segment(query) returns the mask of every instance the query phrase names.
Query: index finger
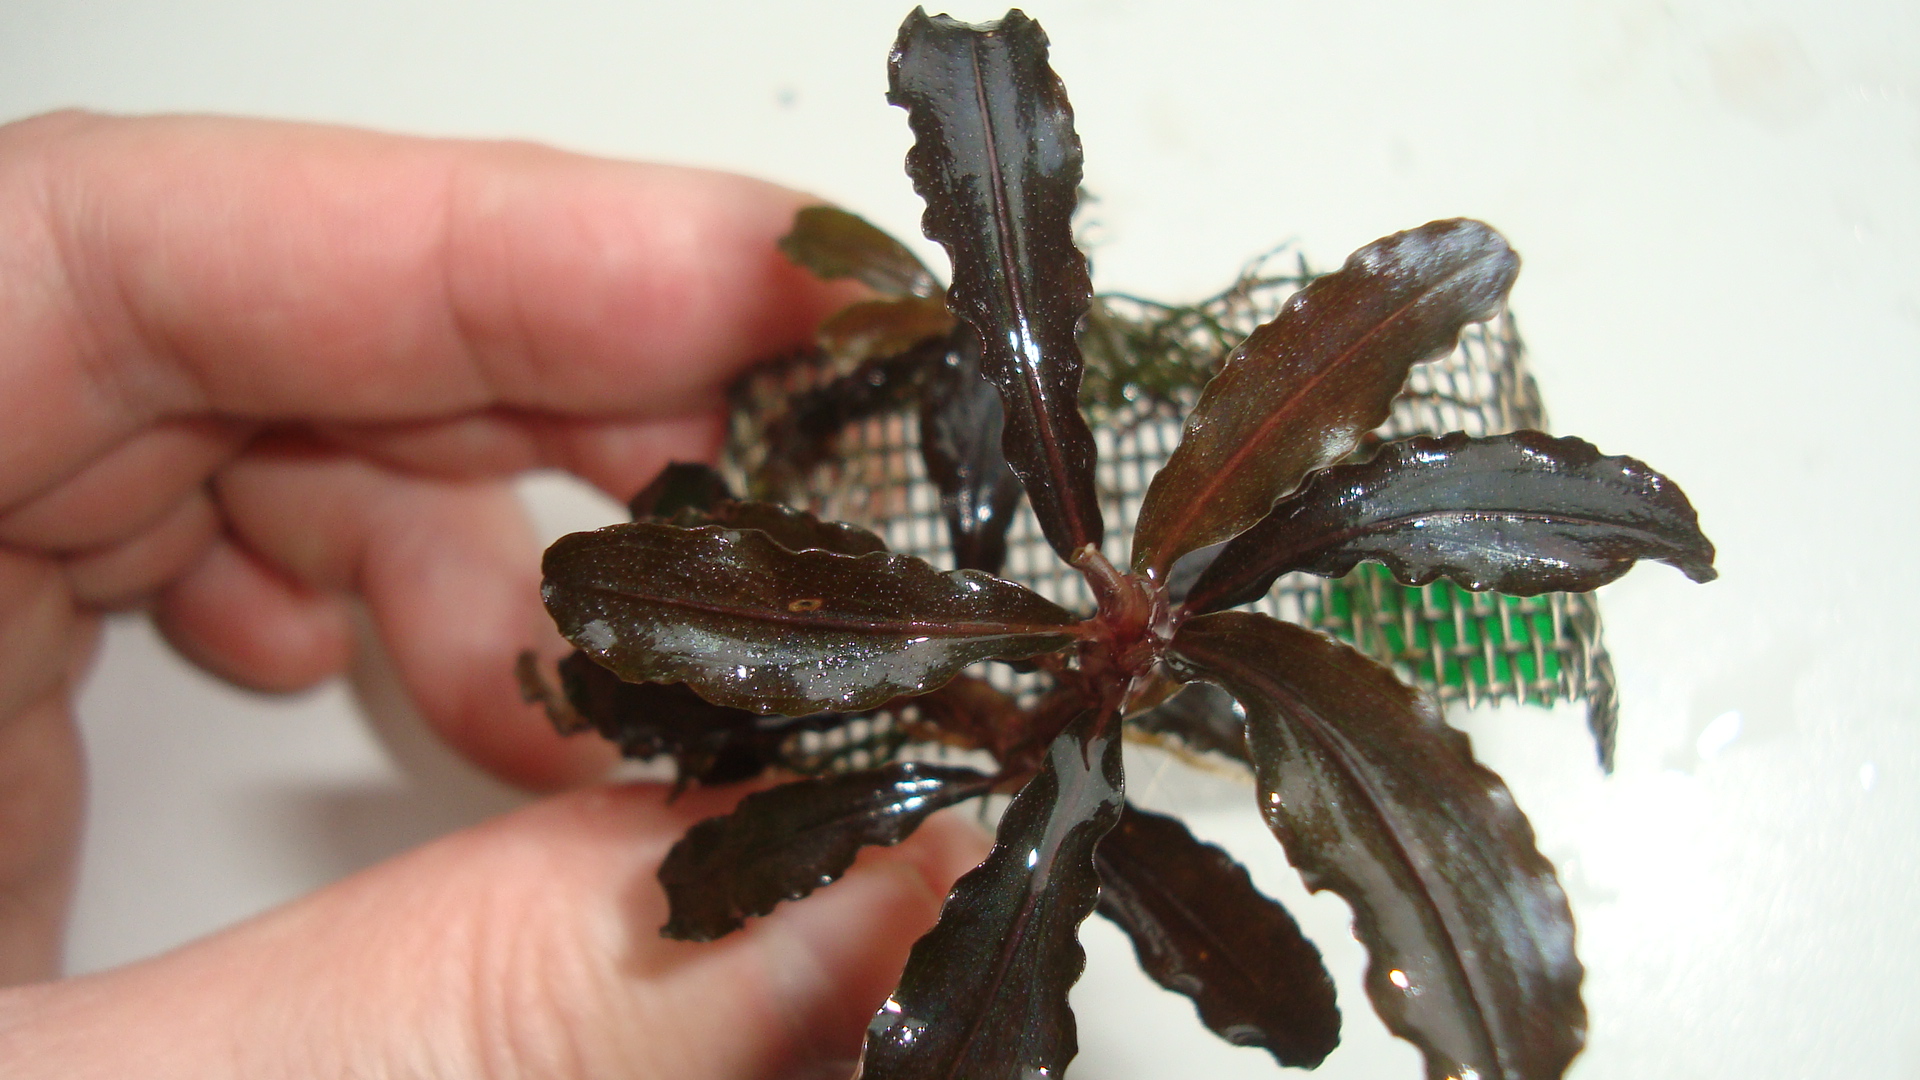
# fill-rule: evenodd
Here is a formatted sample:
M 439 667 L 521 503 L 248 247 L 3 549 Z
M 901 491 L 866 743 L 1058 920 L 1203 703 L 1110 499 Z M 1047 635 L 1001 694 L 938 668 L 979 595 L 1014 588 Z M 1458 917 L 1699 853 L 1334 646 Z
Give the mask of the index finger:
M 805 197 L 758 181 L 699 170 L 598 160 L 529 145 L 420 139 L 305 125 L 193 117 L 130 120 L 60 113 L 0 129 L 0 272 L 0 431 L 0 507 L 48 488 L 127 435 L 161 418 L 208 414 L 245 419 L 377 423 L 431 421 L 496 409 L 568 417 L 669 417 L 717 408 L 721 389 L 745 364 L 803 342 L 815 322 L 847 295 L 793 267 L 773 247 Z

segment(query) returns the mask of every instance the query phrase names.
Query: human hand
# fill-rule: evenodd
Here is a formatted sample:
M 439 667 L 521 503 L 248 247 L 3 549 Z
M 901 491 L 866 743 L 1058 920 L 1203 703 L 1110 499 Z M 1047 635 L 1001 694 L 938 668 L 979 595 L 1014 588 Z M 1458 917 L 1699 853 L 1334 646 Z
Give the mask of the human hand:
M 561 650 L 538 602 L 538 551 L 505 477 L 532 466 L 562 466 L 624 498 L 669 459 L 708 456 L 720 440 L 724 386 L 743 365 L 802 341 L 818 318 L 848 297 L 789 266 L 772 248 L 801 197 L 738 177 L 586 159 L 532 147 L 413 140 L 322 128 L 210 119 L 119 120 L 63 113 L 0 128 L 0 981 L 50 977 L 71 882 L 82 773 L 70 707 L 103 611 L 145 605 L 170 641 L 198 664 L 245 686 L 292 690 L 338 673 L 350 657 L 349 603 L 361 598 L 421 712 L 451 745 L 494 773 L 533 789 L 560 789 L 597 776 L 610 759 L 604 746 L 556 737 L 517 701 L 511 662 L 520 649 Z M 720 943 L 694 947 L 658 939 L 663 903 L 650 872 L 688 822 L 724 810 L 732 794 L 700 791 L 668 807 L 656 788 L 577 791 L 439 842 L 205 941 L 117 972 L 0 991 L 0 1073 L 9 1076 L 762 1076 L 854 1050 L 860 1028 L 981 842 L 964 824 L 936 821 L 900 848 L 869 852 L 845 881 Z

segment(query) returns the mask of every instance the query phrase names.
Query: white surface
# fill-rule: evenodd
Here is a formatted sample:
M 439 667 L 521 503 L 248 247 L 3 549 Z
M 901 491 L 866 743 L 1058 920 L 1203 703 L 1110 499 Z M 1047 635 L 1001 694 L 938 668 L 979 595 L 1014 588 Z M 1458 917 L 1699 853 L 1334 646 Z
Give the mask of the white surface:
M 1623 703 L 1618 774 L 1597 776 L 1575 714 L 1517 711 L 1465 717 L 1481 754 L 1510 781 L 1575 900 L 1593 1031 L 1573 1078 L 1920 1078 L 1915 832 L 1920 822 L 1920 605 L 1906 541 L 1920 532 L 1905 445 L 1920 378 L 1920 9 L 1909 2 L 1170 3 L 1035 1 L 1079 115 L 1103 243 L 1094 255 L 1099 286 L 1179 298 L 1218 288 L 1247 257 L 1292 238 L 1325 265 L 1368 239 L 1440 216 L 1477 215 L 1502 228 L 1528 261 L 1514 299 L 1557 429 L 1648 460 L 1684 484 L 1721 553 L 1722 580 L 1696 588 L 1665 567 L 1643 567 L 1604 595 Z M 67 104 L 128 111 L 205 110 L 340 121 L 414 132 L 535 138 L 589 151 L 726 166 L 806 187 L 915 236 L 918 208 L 899 165 L 909 139 L 902 114 L 883 103 L 884 59 L 904 4 L 319 2 L 8 0 L 0 9 L 0 119 Z M 89 969 L 162 949 L 510 801 L 389 722 L 372 738 L 343 688 L 278 702 L 227 691 L 180 667 L 140 627 L 119 626 L 83 705 L 97 789 L 72 966 Z M 1138 984 L 1119 936 L 1093 927 L 1077 1078 L 1273 1075 L 1267 1059 L 1211 1042 L 1182 1000 Z M 1349 1031 L 1321 1076 L 1417 1077 L 1417 1055 L 1382 1032 L 1356 986 L 1361 959 L 1339 900 L 1304 896 L 1241 796 L 1185 781 L 1199 830 L 1234 843 L 1264 883 L 1299 909 L 1339 975 Z M 1182 787 L 1141 762 L 1136 791 Z M 953 13 L 981 21 L 1000 12 L 971 1 Z

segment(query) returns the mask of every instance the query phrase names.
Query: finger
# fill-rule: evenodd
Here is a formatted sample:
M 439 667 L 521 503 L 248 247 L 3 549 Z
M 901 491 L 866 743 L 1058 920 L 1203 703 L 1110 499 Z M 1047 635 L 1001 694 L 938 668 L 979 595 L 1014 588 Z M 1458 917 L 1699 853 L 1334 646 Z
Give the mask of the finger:
M 137 605 L 201 562 L 222 531 L 219 516 L 204 488 L 191 492 L 145 530 L 126 540 L 72 555 L 64 560 L 66 577 L 76 603 L 98 610 L 114 610 Z
M 381 638 L 422 717 L 455 749 L 506 780 L 537 789 L 559 788 L 602 774 L 615 757 L 610 747 L 597 740 L 561 738 L 539 713 L 523 703 L 513 674 L 517 655 L 530 649 L 550 658 L 566 650 L 539 600 L 540 558 L 523 510 L 508 484 L 496 481 L 448 481 L 386 471 L 361 460 L 289 447 L 278 453 L 262 447 L 225 469 L 215 483 L 232 528 L 245 545 L 284 574 L 320 590 L 350 590 L 364 595 Z
M 329 425 L 321 433 L 331 443 L 353 450 L 396 469 L 450 477 L 498 476 L 538 468 L 559 468 L 588 481 L 623 503 L 644 486 L 667 461 L 712 461 L 721 447 L 723 420 L 717 414 L 681 418 L 596 421 L 560 421 L 536 416 L 491 412 L 442 421 L 381 425 Z
M 0 987 L 52 977 L 59 970 L 67 908 L 74 885 L 83 803 L 83 758 L 65 690 L 53 693 L 9 716 L 0 716 Z
M 171 645 L 201 667 L 239 685 L 267 692 L 287 692 L 306 688 L 345 670 L 352 653 L 352 628 L 347 600 L 340 592 L 314 588 L 287 576 L 228 539 L 209 542 L 196 563 L 164 588 L 154 604 L 154 622 Z
M 601 161 L 534 147 L 404 138 L 313 126 L 202 118 L 121 119 L 61 114 L 0 128 L 0 232 L 11 239 L 0 265 L 12 316 L 0 336 L 0 431 L 0 507 L 43 489 L 161 414 L 377 422 L 442 419 L 497 407 L 582 417 L 686 415 L 717 410 L 722 386 L 747 363 L 803 342 L 818 318 L 848 296 L 793 267 L 774 248 L 802 197 L 755 181 L 703 171 Z
M 82 762 L 69 708 L 72 687 L 80 677 L 97 631 L 97 621 L 74 608 L 57 562 L 0 548 L 0 984 L 50 975 L 57 967 L 66 900 L 70 895 L 82 796 Z
M 75 606 L 59 563 L 51 558 L 22 553 L 0 545 L 0 723 L 51 694 L 63 691 L 78 677 L 89 656 L 97 621 Z
M 162 422 L 137 432 L 75 475 L 63 478 L 55 487 L 0 513 L 0 543 L 44 551 L 68 552 L 109 547 L 132 539 L 178 511 L 181 504 L 197 493 L 220 463 L 236 454 L 252 434 L 252 426 L 216 420 L 196 419 Z
M 703 790 L 669 805 L 659 788 L 599 789 L 568 795 L 441 841 L 199 944 L 122 971 L 37 989 L 13 1010 L 12 1057 L 30 1077 L 57 1064 L 60 1076 L 325 1077 L 358 1075 L 603 1077 L 739 1080 L 778 1075 L 824 1055 L 845 1056 L 897 978 L 912 941 L 932 924 L 949 883 L 982 854 L 985 839 L 964 820 L 938 816 L 898 848 L 867 850 L 846 878 L 719 941 L 695 945 L 660 938 L 666 907 L 653 875 L 664 853 L 690 822 L 725 808 L 734 795 Z

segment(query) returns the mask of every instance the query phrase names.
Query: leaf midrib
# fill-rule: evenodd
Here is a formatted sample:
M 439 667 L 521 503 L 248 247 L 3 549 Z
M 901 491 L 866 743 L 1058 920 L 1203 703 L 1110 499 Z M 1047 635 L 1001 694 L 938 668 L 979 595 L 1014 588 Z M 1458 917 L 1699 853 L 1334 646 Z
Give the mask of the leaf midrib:
M 1044 362 L 1033 336 L 1013 244 L 1016 235 L 997 143 L 997 127 L 990 107 L 981 66 L 979 40 L 969 40 L 968 54 L 974 77 L 976 106 L 979 112 L 987 162 L 997 254 L 1005 286 L 1004 299 L 1015 321 L 1028 363 L 1016 355 L 1013 367 L 1017 373 L 1050 474 L 1047 478 L 1058 506 L 1065 517 L 1074 547 L 1087 541 L 1088 532 L 1079 512 L 1057 429 L 1047 408 L 1040 364 Z M 995 348 L 985 341 L 985 328 L 975 328 L 983 337 L 983 348 Z
M 1444 519 L 1452 523 L 1476 518 L 1616 529 L 1637 539 L 1647 548 L 1670 551 L 1676 547 L 1652 529 L 1621 524 L 1604 518 L 1514 510 L 1438 510 L 1417 511 L 1375 519 L 1364 525 L 1316 534 L 1308 541 L 1291 545 L 1277 555 L 1268 555 L 1248 563 L 1250 571 L 1237 573 L 1201 594 L 1196 593 L 1196 610 L 1205 607 L 1208 600 L 1239 591 L 1247 583 L 1270 574 L 1278 575 L 1302 568 L 1302 555 L 1317 556 L 1358 538 L 1391 531 L 1421 520 Z
M 884 621 L 843 616 L 823 616 L 817 611 L 797 613 L 770 608 L 733 606 L 678 597 L 659 596 L 613 585 L 591 584 L 584 589 L 641 603 L 735 618 L 741 621 L 796 626 L 813 629 L 906 636 L 911 635 L 960 639 L 1039 635 L 1075 637 L 1078 623 L 1014 623 L 894 620 Z
M 1486 1018 L 1489 1012 L 1474 974 L 1461 962 L 1453 928 L 1447 921 L 1421 864 L 1410 856 L 1409 843 L 1391 815 L 1383 811 L 1384 798 L 1369 781 L 1365 771 L 1354 768 L 1354 760 L 1362 757 L 1332 724 L 1326 722 L 1298 696 L 1264 674 L 1226 659 L 1220 654 L 1182 648 L 1190 657 L 1214 669 L 1238 670 L 1240 678 L 1266 691 L 1272 699 L 1294 705 L 1291 715 L 1303 718 L 1298 725 L 1342 767 L 1342 774 L 1367 805 L 1399 859 L 1420 887 L 1419 896 L 1444 940 L 1447 958 L 1473 1003 L 1473 1021 L 1484 1047 L 1494 1056 L 1493 1064 L 1504 1072 L 1504 1057 Z M 1487 1077 L 1483 1080 L 1503 1080 L 1499 1077 Z
M 1163 570 L 1172 561 L 1168 554 L 1176 551 L 1219 491 L 1242 466 L 1248 457 L 1264 451 L 1263 443 L 1277 425 L 1290 418 L 1303 398 L 1344 366 L 1351 356 L 1414 307 L 1473 268 L 1471 261 L 1433 284 L 1388 314 L 1332 359 L 1275 408 L 1222 464 L 1203 479 L 1198 493 L 1184 501 L 1187 509 L 1175 517 L 1160 551 L 1156 553 L 1156 569 Z M 1288 493 L 1275 492 L 1276 499 Z M 1304 289 L 1298 296 L 1308 295 Z

